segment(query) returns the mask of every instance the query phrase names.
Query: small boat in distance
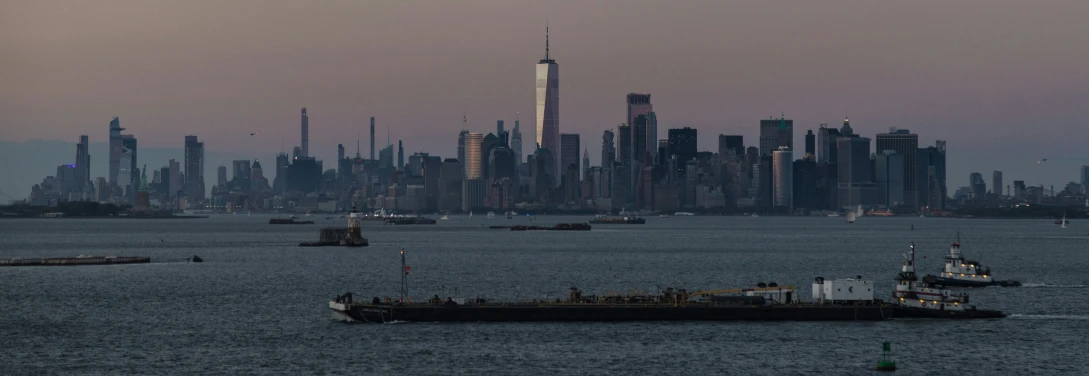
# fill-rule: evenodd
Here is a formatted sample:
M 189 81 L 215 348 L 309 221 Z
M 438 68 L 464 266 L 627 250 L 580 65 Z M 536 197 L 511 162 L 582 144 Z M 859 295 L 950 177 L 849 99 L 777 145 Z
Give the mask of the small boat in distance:
M 487 213 L 487 218 L 490 219 L 495 217 L 495 213 L 490 211 L 488 212 Z
M 678 212 L 674 213 L 674 216 L 693 216 L 696 214 L 689 212 Z
M 1055 224 L 1057 224 L 1061 226 L 1061 228 L 1065 228 L 1067 227 L 1066 225 L 1070 223 L 1068 222 L 1070 221 L 1066 220 L 1066 216 L 1065 211 L 1062 219 L 1058 220 L 1055 221 Z
M 660 213 L 659 218 L 668 218 L 671 217 L 667 214 L 661 214 Z
M 449 216 L 444 214 L 445 215 L 443 215 L 438 219 L 443 220 L 448 220 L 450 219 Z

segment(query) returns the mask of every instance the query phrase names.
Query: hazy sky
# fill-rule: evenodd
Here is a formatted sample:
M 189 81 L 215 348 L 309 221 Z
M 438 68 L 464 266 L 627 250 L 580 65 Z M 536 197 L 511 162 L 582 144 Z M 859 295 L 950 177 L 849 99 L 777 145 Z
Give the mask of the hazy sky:
M 362 132 L 363 155 L 368 155 L 367 118 L 377 116 L 381 146 L 388 126 L 394 140 L 405 139 L 406 154 L 421 150 L 444 156 L 454 156 L 464 108 L 472 131 L 494 132 L 496 119 L 506 120 L 508 129 L 520 111 L 528 153 L 533 138 L 534 64 L 543 57 L 545 21 L 551 25 L 552 55 L 560 65 L 560 128 L 562 133 L 580 133 L 595 166 L 600 156 L 601 132 L 624 121 L 624 95 L 629 92 L 651 92 L 663 138 L 668 127 L 698 127 L 700 149 L 715 150 L 718 133 L 743 134 L 747 145 L 757 145 L 758 120 L 782 113 L 795 120 L 796 145 L 801 146 L 803 131 L 850 116 L 854 130 L 869 137 L 895 126 L 919 133 L 921 145 L 948 139 L 950 189 L 967 184 L 968 172 L 982 171 L 990 184 L 990 170 L 1005 170 L 1005 179 L 1058 185 L 1078 178 L 1076 167 L 1089 161 L 1089 1 L 633 1 L 72 1 L 4 1 L 0 6 L 0 140 L 76 140 L 79 134 L 90 134 L 93 143 L 106 141 L 109 118 L 117 115 L 142 146 L 181 147 L 184 135 L 195 134 L 206 141 L 206 147 L 265 158 L 299 143 L 299 107 L 309 108 L 311 153 L 331 162 L 338 142 L 354 153 L 356 131 Z M 1050 158 L 1049 167 L 1036 164 L 1039 158 Z M 156 167 L 166 161 L 140 161 Z

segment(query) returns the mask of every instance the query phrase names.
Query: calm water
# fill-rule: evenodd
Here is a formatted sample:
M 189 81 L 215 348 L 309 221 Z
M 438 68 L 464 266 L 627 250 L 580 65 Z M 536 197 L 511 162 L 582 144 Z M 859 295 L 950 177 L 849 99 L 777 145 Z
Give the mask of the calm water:
M 1082 374 L 1089 368 L 1084 335 L 1089 332 L 1089 223 L 1076 223 L 1064 231 L 1047 220 L 964 220 L 925 218 L 865 218 L 852 226 L 833 218 L 699 217 L 648 218 L 646 226 L 596 226 L 592 232 L 511 232 L 485 229 L 488 224 L 529 223 L 530 219 L 455 218 L 435 226 L 383 226 L 369 222 L 364 230 L 372 246 L 360 249 L 295 247 L 299 241 L 315 240 L 321 223 L 343 226 L 344 219 L 316 218 L 319 226 L 271 226 L 266 217 L 224 216 L 194 220 L 0 220 L 0 258 L 89 254 L 143 255 L 157 262 L 145 265 L 15 268 L 0 268 L 0 375 L 37 374 L 593 374 L 870 374 L 883 341 L 891 341 L 902 374 L 965 373 L 993 375 Z M 334 295 L 351 291 L 362 297 L 398 295 L 399 248 L 406 249 L 411 267 L 409 294 L 421 299 L 434 294 L 509 299 L 561 296 L 574 285 L 590 294 L 675 287 L 694 289 L 744 287 L 760 281 L 796 285 L 802 298 L 808 298 L 813 277 L 839 278 L 859 275 L 877 281 L 877 294 L 884 299 L 891 293 L 900 259 L 912 240 L 918 245 L 920 272 L 937 272 L 956 232 L 961 231 L 964 254 L 991 266 L 997 278 L 1022 280 L 1027 287 L 971 289 L 974 304 L 1006 311 L 1012 317 L 1000 320 L 960 321 L 907 320 L 873 323 L 646 323 L 458 324 L 412 323 L 378 325 L 346 324 L 332 321 L 325 305 Z M 537 217 L 535 224 L 582 221 L 580 217 Z M 177 262 L 193 254 L 206 259 L 201 265 Z

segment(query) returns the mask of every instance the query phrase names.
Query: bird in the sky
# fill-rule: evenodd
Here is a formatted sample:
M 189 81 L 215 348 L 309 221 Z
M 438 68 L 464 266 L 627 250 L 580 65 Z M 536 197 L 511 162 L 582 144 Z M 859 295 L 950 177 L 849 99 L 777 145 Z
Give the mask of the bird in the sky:
M 254 136 L 258 133 L 254 132 L 249 134 L 251 135 L 249 136 Z
M 1049 159 L 1045 158 L 1041 160 L 1038 160 L 1037 162 L 1038 164 L 1048 161 L 1048 160 Z

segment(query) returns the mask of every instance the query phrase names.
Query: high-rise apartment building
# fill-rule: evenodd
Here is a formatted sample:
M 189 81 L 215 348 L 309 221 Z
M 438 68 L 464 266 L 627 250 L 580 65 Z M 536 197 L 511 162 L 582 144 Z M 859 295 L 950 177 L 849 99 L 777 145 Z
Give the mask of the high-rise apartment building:
M 612 162 L 616 160 L 616 155 L 617 153 L 614 138 L 614 132 L 610 130 L 603 131 L 601 153 L 601 159 L 600 166 L 604 169 L 610 169 Z
M 998 197 L 1003 197 L 1003 176 L 1002 171 L 993 171 L 992 180 L 992 192 Z
M 79 143 L 77 147 L 75 167 L 75 177 L 74 182 L 70 184 L 71 188 L 76 190 L 82 193 L 87 191 L 87 187 L 90 183 L 90 175 L 89 137 L 86 135 L 81 135 Z
M 523 149 L 522 140 L 522 134 L 521 134 L 519 121 L 520 120 L 516 119 L 514 125 L 511 136 L 510 146 L 514 154 L 516 164 L 524 163 L 522 151 Z
M 464 160 L 463 165 L 465 170 L 464 179 L 482 179 L 482 150 L 483 134 L 479 133 L 468 132 L 464 136 L 464 149 L 463 153 Z
M 627 105 L 626 118 L 626 123 L 630 126 L 634 125 L 637 117 L 640 115 L 647 115 L 647 120 L 645 127 L 645 135 L 641 149 L 651 153 L 654 158 L 657 154 L 657 144 L 658 140 L 657 123 L 656 115 L 653 110 L 650 94 L 642 93 L 629 93 L 626 98 Z M 634 156 L 635 161 L 640 161 L 644 158 L 642 155 Z
M 772 168 L 773 180 L 772 184 L 773 190 L 774 206 L 779 207 L 784 207 L 793 210 L 793 188 L 794 184 L 793 177 L 793 162 L 792 151 L 787 147 L 783 146 L 772 153 Z
M 370 160 L 375 160 L 375 155 L 376 151 L 375 146 L 375 117 L 370 117 Z
M 301 156 L 305 157 L 309 156 L 308 149 L 308 134 L 309 128 L 307 110 L 304 106 L 301 110 L 301 145 L 300 143 Z

